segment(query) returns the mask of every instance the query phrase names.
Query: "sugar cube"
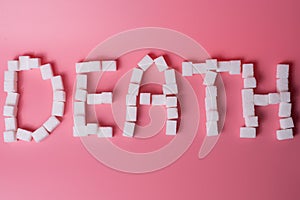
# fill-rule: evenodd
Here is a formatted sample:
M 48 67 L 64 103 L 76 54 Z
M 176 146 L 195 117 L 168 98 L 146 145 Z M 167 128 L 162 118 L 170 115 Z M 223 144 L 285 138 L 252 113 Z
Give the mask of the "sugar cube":
M 8 131 L 16 131 L 17 129 L 17 122 L 16 118 L 4 118 L 5 124 L 5 130 Z
M 256 128 L 248 127 L 241 127 L 240 130 L 240 138 L 256 138 Z
M 154 59 L 155 64 L 159 72 L 165 71 L 168 67 L 168 66 L 163 56 L 159 56 L 158 58 Z
M 62 78 L 59 74 L 59 76 L 55 76 L 51 78 L 52 89 L 55 90 L 64 90 L 63 81 L 62 82 Z
M 3 116 L 14 117 L 17 115 L 17 108 L 15 106 L 11 106 L 5 105 L 3 109 Z
M 167 84 L 172 84 L 176 83 L 175 70 L 173 69 L 168 69 L 170 70 L 165 70 L 164 74 L 165 78 L 166 85 Z
M 77 115 L 79 116 L 74 116 L 74 125 L 75 127 L 86 126 L 86 120 L 85 116 Z
M 131 83 L 130 83 L 128 89 L 128 94 L 134 95 L 138 96 L 139 90 L 139 84 Z
M 131 79 L 130 82 L 132 83 L 136 83 L 140 84 L 142 79 L 143 74 L 143 70 L 136 68 L 135 67 L 132 71 Z
M 247 116 L 246 118 L 245 116 L 245 121 L 246 127 L 258 127 L 258 117 L 256 116 Z
M 18 93 L 14 93 L 8 92 L 10 93 L 7 93 L 5 104 L 8 105 L 14 106 L 18 104 L 19 99 L 19 95 Z
M 233 75 L 240 74 L 241 72 L 241 61 L 239 60 L 233 60 L 231 61 L 230 62 L 230 67 L 229 74 Z
M 205 75 L 203 83 L 205 85 L 214 85 L 217 75 L 217 74 L 216 72 L 208 71 Z
M 76 73 L 82 73 L 95 72 L 99 72 L 101 69 L 101 65 L 100 61 L 87 61 L 89 62 L 84 62 L 76 63 Z
M 58 116 L 62 117 L 64 114 L 64 102 L 53 102 L 52 107 L 52 115 L 57 116 Z
M 66 93 L 64 91 L 60 90 L 56 90 L 54 91 L 53 92 L 53 101 L 58 101 L 65 102 L 66 100 Z
M 92 135 L 98 134 L 97 133 L 99 128 L 97 123 L 87 123 L 86 128 L 87 134 Z
M 102 95 L 100 94 L 87 94 L 87 104 L 90 105 L 101 104 L 102 102 Z
M 254 97 L 254 104 L 257 106 L 264 106 L 268 105 L 269 101 L 269 96 L 267 95 L 263 95 L 255 94 Z
M 177 131 L 177 121 L 175 120 L 167 120 L 166 123 L 166 135 L 176 135 Z
M 32 133 L 32 136 L 35 141 L 36 142 L 40 142 L 49 136 L 49 134 L 46 129 L 42 126 L 42 127 L 39 128 Z
M 230 62 L 228 61 L 221 61 L 219 62 L 218 63 L 218 67 L 216 71 L 219 72 L 229 72 L 230 68 Z
M 163 87 L 163 92 L 165 95 L 178 94 L 178 89 L 177 84 L 164 84 Z
M 178 112 L 177 108 L 167 108 L 167 119 L 178 119 Z
M 154 61 L 153 60 L 149 55 L 146 55 L 146 56 L 142 58 L 142 59 L 138 64 L 139 67 L 145 71 L 152 65 Z
M 123 132 L 123 136 L 129 137 L 133 137 L 134 133 L 135 125 L 135 123 L 129 122 L 125 122 L 124 125 Z
M 217 59 L 207 59 L 206 62 L 206 68 L 209 70 L 217 70 L 218 66 L 217 61 Z
M 166 104 L 166 96 L 164 95 L 152 95 L 152 104 L 153 106 L 164 105 Z
M 126 95 L 126 105 L 135 106 L 136 106 L 136 102 L 137 96 L 133 95 Z M 142 96 L 142 93 L 141 94 Z
M 210 110 L 217 110 L 217 102 L 216 97 L 209 97 L 209 96 L 205 98 L 205 107 L 207 111 Z
M 43 126 L 48 132 L 52 132 L 60 123 L 60 122 L 55 116 L 51 116 L 43 125 Z
M 85 102 L 87 99 L 87 91 L 82 89 L 76 89 L 75 94 L 75 100 Z
M 218 123 L 215 121 L 207 121 L 206 124 L 206 132 L 207 136 L 217 136 L 218 134 Z
M 173 107 L 177 107 L 177 97 L 175 96 L 170 96 L 166 97 L 166 107 L 168 108 Z
M 15 71 L 5 71 L 4 74 L 4 80 L 7 81 L 17 81 L 17 72 Z
M 243 64 L 242 67 L 242 78 L 249 78 L 254 76 L 254 69 L 253 64 Z
M 139 100 L 140 105 L 150 105 L 150 101 L 151 95 L 150 93 L 141 93 L 140 96 L 140 102 Z
M 290 92 L 280 92 L 280 101 L 283 102 L 290 102 L 291 101 L 290 96 Z
M 277 65 L 276 78 L 288 78 L 289 76 L 289 65 L 287 64 L 279 64 Z
M 290 117 L 291 115 L 291 108 L 292 104 L 290 103 L 281 102 L 280 104 L 279 102 L 279 114 L 278 112 L 279 117 Z
M 108 138 L 109 136 L 109 138 L 113 137 L 113 132 L 112 127 L 99 127 L 97 134 L 97 136 L 101 138 L 103 137 Z
M 19 71 L 19 61 L 17 60 L 9 60 L 8 63 L 8 70 L 11 71 Z
M 126 109 L 126 121 L 130 121 L 135 122 L 137 119 L 137 107 L 133 106 L 127 106 Z
M 73 129 L 73 136 L 76 137 L 83 137 L 88 136 L 88 134 L 86 126 L 74 126 Z
M 13 81 L 4 81 L 4 91 L 7 92 L 17 92 L 17 82 Z
M 117 66 L 116 61 L 112 60 L 108 60 L 110 61 L 103 61 L 101 62 L 102 66 L 102 71 L 117 71 Z
M 29 61 L 29 68 L 33 69 L 34 68 L 39 68 L 41 66 L 41 62 L 40 58 L 30 58 Z
M 104 104 L 112 104 L 112 92 L 102 92 L 101 95 L 101 103 Z
M 215 86 L 206 86 L 205 90 L 206 92 L 206 97 L 216 97 L 217 95 L 217 87 Z
M 16 140 L 16 135 L 14 131 L 6 131 L 3 133 L 4 141 L 5 142 L 7 143 L 11 142 L 15 142 Z
M 219 115 L 218 111 L 214 110 L 209 110 L 207 111 L 206 112 L 206 121 L 219 121 Z
M 281 79 L 277 79 L 276 82 L 277 91 L 280 92 L 284 92 L 289 90 L 289 86 L 288 79 L 286 78 L 279 78 Z
M 250 78 L 245 78 L 244 81 L 244 88 L 256 88 L 257 86 L 256 78 L 252 77 L 248 77 Z
M 192 76 L 193 74 L 193 66 L 192 62 L 182 62 L 182 76 Z
M 277 93 L 270 93 L 268 94 L 269 98 L 269 104 L 276 104 L 280 103 L 280 95 Z
M 32 138 L 32 132 L 24 129 L 18 128 L 17 130 L 16 137 L 17 139 L 25 141 L 30 142 Z
M 41 66 L 40 69 L 40 70 L 42 77 L 43 80 L 51 79 L 53 76 L 53 72 L 52 68 L 50 64 L 45 64 Z
M 293 119 L 290 117 L 286 118 L 280 119 L 280 128 L 283 129 L 293 128 L 294 126 Z
M 30 69 L 29 65 L 29 61 L 30 57 L 28 56 L 19 56 L 19 69 L 22 70 L 28 70 Z
M 192 63 L 193 69 L 193 74 L 205 74 L 208 70 L 206 66 L 206 63 Z
M 294 138 L 293 135 L 293 129 L 285 129 L 283 130 L 277 130 L 276 133 L 277 139 L 280 140 L 292 139 Z
M 77 74 L 76 77 L 76 89 L 85 89 L 86 91 L 87 87 L 87 75 L 83 74 Z

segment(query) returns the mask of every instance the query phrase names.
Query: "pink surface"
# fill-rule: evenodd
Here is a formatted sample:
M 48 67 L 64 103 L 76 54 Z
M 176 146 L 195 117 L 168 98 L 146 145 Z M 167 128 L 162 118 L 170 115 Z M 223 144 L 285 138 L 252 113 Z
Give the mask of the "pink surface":
M 22 54 L 29 54 L 42 57 L 44 62 L 50 62 L 54 64 L 56 74 L 62 74 L 64 78 L 69 100 L 63 122 L 48 139 L 39 144 L 20 142 L 12 144 L 0 143 L 0 199 L 146 199 L 254 199 L 299 199 L 300 168 L 299 155 L 300 150 L 298 128 L 295 129 L 295 140 L 278 142 L 275 137 L 275 130 L 279 127 L 276 105 L 257 109 L 261 122 L 257 139 L 253 140 L 243 140 L 239 138 L 239 127 L 243 125 L 240 92 L 242 85 L 241 77 L 222 75 L 227 93 L 227 117 L 222 135 L 212 152 L 203 160 L 198 160 L 198 152 L 204 136 L 204 124 L 200 124 L 199 133 L 191 146 L 179 160 L 165 169 L 151 173 L 136 175 L 119 172 L 106 167 L 87 153 L 80 140 L 72 137 L 72 106 L 70 101 L 75 73 L 74 63 L 85 58 L 98 43 L 119 32 L 137 27 L 156 26 L 174 29 L 190 36 L 203 46 L 211 56 L 223 59 L 241 58 L 246 62 L 256 62 L 256 76 L 259 82 L 257 93 L 275 91 L 275 65 L 280 62 L 291 62 L 291 77 L 293 109 L 295 124 L 299 128 L 299 82 L 295 79 L 300 75 L 299 40 L 300 31 L 299 20 L 299 1 L 275 1 L 271 4 L 267 2 L 255 1 L 186 1 L 179 3 L 172 1 L 153 1 L 149 2 L 133 1 L 74 1 L 70 3 L 53 0 L 48 2 L 34 1 L 19 2 L 15 1 L 0 2 L 0 64 L 2 72 L 6 69 L 6 61 Z M 51 87 L 49 81 L 42 81 L 37 71 L 21 73 L 21 86 L 20 126 L 37 128 L 50 114 L 51 100 Z M 4 104 L 5 93 L 1 91 L 0 106 Z M 192 84 L 201 84 L 201 80 L 191 80 Z M 2 116 L 0 130 L 4 129 Z M 0 77 L 1 86 L 3 81 L 3 72 Z M 0 141 L 4 140 L 1 134 Z

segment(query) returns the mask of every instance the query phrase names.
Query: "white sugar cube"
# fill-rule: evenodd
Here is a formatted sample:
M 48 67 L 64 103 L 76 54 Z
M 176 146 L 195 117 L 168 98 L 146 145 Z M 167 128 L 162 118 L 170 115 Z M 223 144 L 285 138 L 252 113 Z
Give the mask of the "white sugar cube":
M 4 118 L 5 126 L 5 130 L 8 131 L 16 131 L 17 129 L 17 122 L 16 118 Z
M 277 130 L 276 132 L 276 136 L 278 140 L 282 140 L 291 139 L 295 138 L 293 136 L 293 129 L 286 129 L 282 130 Z
M 83 102 L 74 102 L 74 112 L 73 110 L 74 114 L 75 115 L 85 115 L 85 103 Z
M 170 96 L 166 97 L 166 107 L 168 108 L 173 107 L 177 107 L 177 97 L 175 96 Z
M 243 102 L 253 102 L 254 100 L 254 93 L 253 89 L 242 89 L 241 94 L 242 92 L 242 98 Z
M 217 70 L 218 66 L 217 59 L 209 59 L 207 60 L 206 61 L 206 66 L 207 70 Z
M 87 75 L 83 74 L 77 74 L 76 77 L 76 89 L 85 89 L 86 91 L 87 87 Z
M 14 117 L 17 115 L 17 108 L 15 106 L 11 106 L 5 105 L 3 108 L 3 116 Z
M 207 111 L 210 110 L 217 110 L 217 102 L 216 97 L 209 97 L 209 96 L 205 98 L 205 107 Z
M 245 121 L 246 127 L 258 127 L 258 117 L 256 116 L 247 116 L 249 117 L 245 117 Z
M 19 128 L 17 129 L 16 138 L 23 141 L 25 141 L 30 142 L 32 138 L 32 132 L 29 131 L 24 129 Z
M 193 68 L 193 74 L 205 74 L 208 70 L 206 66 L 206 63 L 194 63 L 192 64 Z
M 74 116 L 74 127 L 86 126 L 86 120 L 85 116 L 77 115 L 79 116 Z
M 140 88 L 139 84 L 131 83 L 130 82 L 128 89 L 128 94 L 134 95 L 138 96 L 139 90 L 139 86 Z
M 269 104 L 269 96 L 267 95 L 261 95 L 255 94 L 254 97 L 254 104 L 258 106 L 265 106 Z
M 209 136 L 217 136 L 218 134 L 218 123 L 215 121 L 207 121 L 206 124 L 206 135 Z
M 230 62 L 228 61 L 222 61 L 218 62 L 218 65 L 217 72 L 229 72 L 230 68 Z
M 166 95 L 178 94 L 178 89 L 177 84 L 164 84 L 163 87 L 163 93 Z
M 87 91 L 82 89 L 77 89 L 75 92 L 75 100 L 85 102 L 87 99 Z
M 241 127 L 240 130 L 240 138 L 256 138 L 256 128 L 248 127 Z
M 294 126 L 293 119 L 290 117 L 286 118 L 280 119 L 280 128 L 283 129 L 293 128 Z
M 42 126 L 42 127 L 39 128 L 32 133 L 32 136 L 35 142 L 40 142 L 49 136 L 49 134 L 46 129 Z
M 137 96 L 133 95 L 126 95 L 126 105 L 135 106 L 136 106 L 136 102 Z M 140 99 L 142 95 L 142 94 L 141 92 Z
M 53 72 L 52 68 L 50 64 L 45 64 L 41 66 L 40 69 L 40 70 L 42 77 L 43 80 L 51 79 L 53 76 Z
M 87 62 L 84 62 L 76 63 L 76 73 L 82 73 L 95 72 L 99 72 L 101 69 L 101 65 L 100 61 L 91 61 Z
M 29 65 L 29 61 L 30 57 L 28 56 L 19 56 L 19 69 L 22 70 L 28 70 L 30 69 Z
M 140 96 L 140 102 L 139 100 L 140 105 L 150 105 L 151 101 L 150 102 L 151 94 L 149 93 L 141 93 Z
M 18 77 L 17 76 L 17 72 L 15 71 L 5 71 L 4 74 L 4 80 L 7 81 L 17 81 Z
M 52 89 L 55 90 L 64 90 L 63 81 L 62 82 L 62 78 L 59 74 L 59 76 L 55 76 L 51 78 Z
M 87 104 L 89 105 L 102 104 L 102 95 L 100 94 L 87 94 Z
M 283 102 L 290 102 L 291 98 L 290 100 L 290 92 L 280 92 L 280 101 Z
M 139 67 L 145 71 L 152 65 L 154 61 L 153 60 L 149 55 L 146 55 L 146 56 L 142 58 L 142 59 L 138 64 Z
M 101 137 L 109 138 L 113 137 L 113 132 L 112 127 L 100 127 L 98 130 L 97 135 L 98 137 L 103 138 Z
M 236 74 L 240 74 L 241 72 L 241 61 L 239 60 L 234 60 L 230 61 L 230 67 L 229 74 L 236 75 Z
M 289 90 L 289 83 L 287 78 L 279 78 L 281 79 L 277 79 L 276 82 L 277 91 L 280 92 L 284 92 Z
M 97 123 L 87 123 L 86 128 L 87 134 L 92 135 L 98 134 L 97 133 L 99 128 Z
M 17 82 L 13 81 L 4 81 L 4 91 L 7 92 L 17 92 Z
M 76 137 L 83 137 L 88 136 L 87 127 L 85 126 L 74 126 L 73 129 L 73 136 Z
M 244 88 L 256 88 L 257 86 L 256 78 L 252 77 L 248 77 L 250 78 L 245 78 L 244 81 Z
M 64 114 L 64 102 L 53 102 L 52 107 L 52 115 L 54 116 L 58 116 L 62 117 Z
M 60 121 L 54 116 L 50 116 L 52 117 L 49 117 L 47 121 L 43 124 L 44 128 L 49 132 L 52 132 L 60 123 Z
M 182 76 L 192 76 L 193 74 L 193 66 L 192 62 L 182 62 Z
M 290 117 L 291 115 L 291 108 L 292 104 L 291 103 L 287 103 L 283 102 L 279 104 L 279 114 L 278 112 L 279 117 Z
M 110 61 L 102 61 L 101 63 L 102 67 L 102 71 L 117 71 L 117 66 L 116 61 L 112 60 L 108 60 Z
M 165 78 L 166 85 L 167 84 L 172 84 L 176 83 L 175 70 L 173 69 L 168 69 L 170 70 L 165 70 L 164 74 Z
M 66 93 L 64 91 L 60 90 L 55 90 L 57 91 L 53 91 L 53 101 L 58 101 L 65 102 L 66 100 Z
M 254 116 L 255 114 L 254 102 L 248 101 L 244 101 L 242 107 L 243 105 L 243 117 Z
M 134 133 L 135 125 L 135 123 L 129 122 L 125 122 L 124 125 L 123 132 L 123 136 L 129 137 L 133 137 Z
M 19 71 L 19 61 L 17 60 L 9 60 L 8 63 L 8 70 L 11 71 Z
M 132 71 L 132 73 L 130 81 L 132 83 L 136 83 L 140 84 L 142 79 L 143 74 L 143 70 L 136 68 L 135 67 Z
M 166 104 L 166 96 L 164 95 L 152 95 L 152 104 L 153 106 L 164 105 Z
M 167 119 L 178 119 L 178 112 L 177 108 L 167 108 Z
M 216 72 L 208 71 L 205 75 L 203 83 L 205 85 L 214 85 L 217 75 L 217 74 Z
M 242 78 L 249 78 L 254 76 L 254 69 L 253 64 L 243 64 L 242 67 Z
M 133 106 L 127 106 L 126 109 L 126 121 L 130 121 L 135 122 L 137 119 L 137 107 Z
M 216 97 L 217 95 L 217 87 L 215 86 L 206 86 L 205 90 L 206 92 L 205 93 L 206 97 Z
M 33 69 L 34 68 L 39 68 L 41 66 L 41 62 L 40 58 L 30 58 L 29 61 L 29 68 Z
M 219 115 L 218 111 L 214 110 L 209 110 L 207 111 L 206 112 L 206 121 L 219 121 Z
M 269 98 L 269 104 L 276 104 L 280 103 L 280 95 L 277 93 L 270 93 L 268 94 Z
M 102 92 L 101 95 L 101 103 L 104 104 L 112 104 L 112 92 Z
M 289 65 L 287 64 L 279 64 L 277 65 L 276 78 L 288 78 L 289 76 Z
M 168 66 L 163 56 L 159 56 L 158 58 L 154 59 L 155 64 L 159 72 L 165 71 L 168 67 Z
M 177 131 L 177 121 L 175 120 L 167 120 L 166 123 L 166 135 L 176 135 Z
M 11 105 L 14 106 L 18 104 L 19 99 L 19 95 L 18 93 L 14 93 L 8 92 L 10 93 L 7 93 L 5 104 L 7 105 Z
M 14 131 L 6 131 L 3 133 L 4 141 L 5 142 L 7 143 L 14 142 L 16 141 L 16 135 Z

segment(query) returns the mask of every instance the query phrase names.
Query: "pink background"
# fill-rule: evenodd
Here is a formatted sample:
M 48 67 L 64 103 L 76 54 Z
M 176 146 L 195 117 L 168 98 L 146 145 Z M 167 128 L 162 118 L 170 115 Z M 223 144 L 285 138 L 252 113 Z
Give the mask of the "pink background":
M 29 54 L 42 57 L 44 62 L 50 62 L 54 64 L 56 74 L 62 74 L 64 78 L 69 100 L 63 122 L 48 139 L 39 144 L 20 142 L 12 144 L 0 143 L 0 199 L 117 199 L 214 199 L 299 199 L 300 169 L 299 155 L 300 143 L 298 128 L 295 129 L 295 140 L 278 142 L 275 137 L 275 131 L 279 127 L 276 105 L 257 109 L 257 113 L 261 119 L 258 137 L 254 140 L 243 140 L 239 138 L 239 127 L 243 125 L 240 92 L 242 81 L 240 77 L 223 75 L 227 96 L 227 117 L 222 135 L 213 151 L 203 160 L 198 160 L 198 152 L 204 136 L 204 129 L 200 130 L 192 145 L 180 159 L 165 169 L 151 173 L 138 175 L 122 173 L 106 167 L 89 155 L 78 138 L 73 138 L 71 129 L 72 125 L 72 106 L 70 102 L 75 73 L 74 63 L 85 58 L 90 51 L 100 42 L 113 35 L 129 29 L 148 26 L 155 26 L 169 28 L 179 31 L 193 38 L 203 46 L 212 57 L 227 59 L 240 58 L 247 62 L 256 62 L 256 76 L 259 82 L 257 93 L 275 91 L 275 65 L 280 62 L 291 62 L 291 85 L 294 120 L 299 128 L 299 92 L 300 82 L 295 80 L 300 74 L 299 42 L 300 28 L 299 24 L 300 14 L 300 3 L 294 0 L 266 2 L 256 1 L 184 1 L 180 3 L 173 1 L 159 1 L 155 0 L 150 2 L 132 1 L 74 1 L 70 3 L 54 0 L 49 2 L 35 1 L 0 1 L 0 64 L 2 72 L 7 68 L 6 61 L 22 54 Z M 22 98 L 20 104 L 20 126 L 37 128 L 50 114 L 51 101 L 50 82 L 42 81 L 37 71 L 22 73 L 20 77 Z M 4 105 L 5 93 L 1 91 L 0 105 Z M 4 129 L 3 119 L 1 116 L 0 130 Z M 1 87 L 4 73 L 0 73 Z M 0 141 L 4 141 L 1 134 Z

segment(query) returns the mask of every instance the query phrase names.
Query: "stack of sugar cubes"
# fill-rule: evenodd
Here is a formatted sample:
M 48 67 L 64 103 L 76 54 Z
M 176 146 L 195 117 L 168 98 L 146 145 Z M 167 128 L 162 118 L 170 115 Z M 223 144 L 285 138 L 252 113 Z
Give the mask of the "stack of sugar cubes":
M 94 72 L 113 72 L 117 70 L 116 61 L 112 60 L 108 60 L 106 61 L 91 61 L 76 63 L 76 85 L 73 108 L 74 112 L 74 118 L 73 137 L 82 137 L 90 135 L 96 135 L 100 138 L 105 137 L 113 137 L 113 132 L 112 127 L 106 126 L 107 127 L 102 126 L 100 128 L 97 122 L 88 123 L 86 119 L 86 108 L 87 104 L 89 105 L 106 104 L 112 104 L 112 92 L 92 93 L 88 93 L 88 74 Z
M 218 127 L 219 115 L 217 103 L 217 91 L 216 80 L 217 74 L 223 72 L 227 72 L 232 75 L 237 75 L 241 73 L 241 60 L 223 61 L 218 62 L 217 59 L 207 59 L 204 63 L 182 62 L 182 75 L 185 76 L 201 75 L 205 77 L 204 78 L 203 85 L 205 85 L 205 100 L 206 122 L 206 136 L 217 136 L 219 133 Z
M 60 124 L 60 120 L 56 117 L 62 117 L 64 113 L 64 103 L 66 99 L 62 80 L 62 76 L 54 76 L 52 68 L 50 64 L 41 65 L 41 62 L 39 58 L 30 58 L 30 56 L 20 56 L 18 60 L 12 60 L 8 61 L 8 71 L 5 71 L 4 78 L 4 91 L 7 92 L 7 95 L 3 112 L 4 117 L 5 115 L 5 123 L 4 142 L 14 142 L 20 140 L 30 142 L 33 138 L 37 143 L 43 140 Z M 41 75 L 43 80 L 51 80 L 53 93 L 52 116 L 40 127 L 34 131 L 31 131 L 20 128 L 17 127 L 17 111 L 18 103 L 20 95 L 17 91 L 17 82 L 18 72 L 25 70 L 30 70 L 32 69 L 40 69 Z

